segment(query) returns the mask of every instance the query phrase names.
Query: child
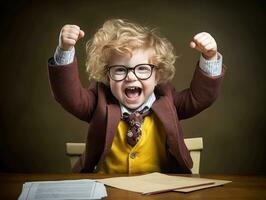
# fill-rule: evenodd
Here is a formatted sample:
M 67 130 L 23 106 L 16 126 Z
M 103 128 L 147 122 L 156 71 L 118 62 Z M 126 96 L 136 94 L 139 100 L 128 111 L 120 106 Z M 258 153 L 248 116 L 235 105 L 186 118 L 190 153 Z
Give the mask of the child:
M 87 54 L 86 65 L 90 80 L 94 81 L 88 89 L 82 87 L 79 78 L 74 46 L 78 40 L 84 37 L 84 33 L 77 25 L 65 25 L 61 30 L 59 38 L 59 44 L 56 50 L 54 57 L 49 60 L 49 75 L 51 87 L 55 98 L 67 111 L 90 124 L 86 142 L 86 149 L 74 167 L 73 172 L 124 173 L 145 173 L 149 172 L 182 173 L 190 173 L 193 164 L 189 153 L 184 143 L 183 133 L 179 121 L 194 116 L 212 104 L 216 99 L 224 74 L 222 67 L 222 57 L 217 51 L 217 46 L 215 40 L 210 34 L 203 32 L 196 35 L 190 44 L 191 48 L 198 50 L 202 55 L 194 74 L 190 87 L 180 92 L 175 91 L 174 87 L 168 82 L 173 78 L 175 71 L 174 63 L 176 58 L 173 52 L 173 47 L 167 39 L 161 37 L 153 30 L 125 20 L 117 19 L 112 19 L 105 22 L 86 46 Z

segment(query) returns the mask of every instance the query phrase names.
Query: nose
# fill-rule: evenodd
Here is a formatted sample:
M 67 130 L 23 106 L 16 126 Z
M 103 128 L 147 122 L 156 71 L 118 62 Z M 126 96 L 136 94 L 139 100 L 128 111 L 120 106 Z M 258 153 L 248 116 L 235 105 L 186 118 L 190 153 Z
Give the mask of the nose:
M 137 80 L 137 78 L 134 73 L 133 71 L 133 67 L 132 69 L 128 69 L 128 73 L 126 77 L 127 82 L 128 81 L 132 81 Z

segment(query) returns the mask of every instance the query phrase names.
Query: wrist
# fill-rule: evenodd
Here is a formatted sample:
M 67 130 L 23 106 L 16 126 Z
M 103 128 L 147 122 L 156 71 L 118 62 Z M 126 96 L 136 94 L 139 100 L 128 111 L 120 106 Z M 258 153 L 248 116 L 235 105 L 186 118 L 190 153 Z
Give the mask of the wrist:
M 207 55 L 206 55 L 202 53 L 202 55 L 204 58 L 205 59 L 209 61 L 213 61 L 218 59 L 218 53 L 216 52 L 215 54 L 211 56 Z
M 73 51 L 71 50 L 75 47 L 73 46 L 64 46 L 59 44 L 58 47 L 61 51 Z

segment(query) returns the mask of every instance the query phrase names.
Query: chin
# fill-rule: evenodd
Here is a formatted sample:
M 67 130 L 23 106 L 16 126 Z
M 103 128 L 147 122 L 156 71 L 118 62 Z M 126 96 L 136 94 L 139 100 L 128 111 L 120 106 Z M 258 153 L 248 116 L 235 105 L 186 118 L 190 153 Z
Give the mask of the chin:
M 127 108 L 131 110 L 135 110 L 141 106 L 143 104 L 124 104 Z

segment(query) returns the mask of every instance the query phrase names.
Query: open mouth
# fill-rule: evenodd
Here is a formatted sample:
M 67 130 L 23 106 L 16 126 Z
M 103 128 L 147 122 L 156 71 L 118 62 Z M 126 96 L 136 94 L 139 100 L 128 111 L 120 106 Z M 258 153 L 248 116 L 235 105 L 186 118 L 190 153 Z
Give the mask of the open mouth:
M 129 98 L 136 98 L 141 95 L 142 89 L 139 87 L 127 87 L 125 90 L 125 95 Z

